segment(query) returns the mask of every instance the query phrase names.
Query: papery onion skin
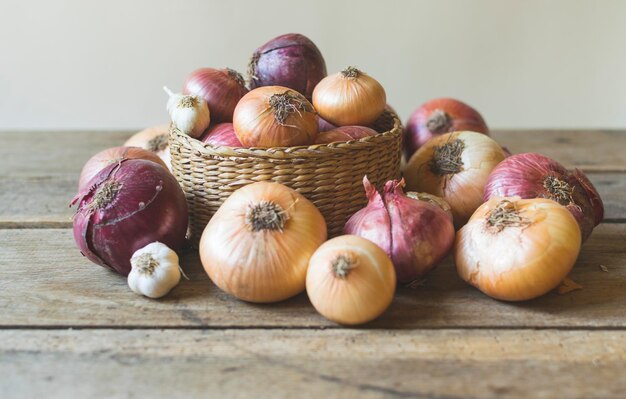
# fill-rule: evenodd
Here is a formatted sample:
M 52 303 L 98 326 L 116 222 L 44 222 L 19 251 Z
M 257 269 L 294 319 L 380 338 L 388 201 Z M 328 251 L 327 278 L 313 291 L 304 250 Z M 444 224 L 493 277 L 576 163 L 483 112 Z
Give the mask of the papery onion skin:
M 310 259 L 306 280 L 307 293 L 311 302 L 318 312 L 331 321 L 346 325 L 354 325 L 366 323 L 380 316 L 389 306 L 393 300 L 396 284 L 396 278 L 392 262 L 379 247 L 367 239 L 352 235 L 346 235 L 330 239 L 320 247 Z M 339 261 L 346 261 L 346 268 L 340 269 Z
M 326 144 L 334 142 L 345 142 L 359 139 L 378 134 L 379 133 L 369 127 L 359 126 L 343 126 L 329 131 L 318 133 L 316 141 L 317 144 Z
M 452 212 L 449 204 L 442 198 L 428 193 L 414 192 L 406 192 L 406 196 L 413 199 L 426 202 L 437 206 L 447 213 L 451 221 L 453 220 Z
M 171 157 L 168 140 L 170 127 L 169 123 L 148 128 L 136 133 L 127 140 L 124 144 L 124 146 L 133 147 L 139 147 L 154 153 L 163 160 L 163 161 L 171 172 Z
M 501 147 L 493 140 L 486 135 L 474 132 L 455 132 L 437 136 L 429 141 L 414 154 L 405 167 L 404 174 L 408 191 L 426 192 L 443 198 L 451 207 L 456 228 L 462 226 L 483 202 L 483 192 L 490 173 L 506 156 Z M 443 154 L 446 148 L 456 149 L 457 140 L 460 140 L 461 150 L 459 157 L 451 157 L 450 162 L 444 162 L 434 163 L 438 151 Z M 442 169 L 449 170 L 449 174 Z M 444 159 L 440 156 L 439 160 Z
M 572 269 L 580 250 L 581 242 L 581 234 L 576 221 L 568 210 L 554 201 L 542 198 L 528 199 L 492 197 L 489 201 L 479 207 L 469 221 L 457 234 L 454 251 L 454 258 L 458 274 L 464 280 L 493 298 L 508 301 L 521 301 L 536 298 L 557 287 Z M 499 231 L 487 222 L 491 211 L 501 204 L 504 199 L 513 203 L 521 216 L 527 219 L 527 223 L 508 226 Z
M 167 169 L 167 165 L 154 153 L 138 147 L 130 147 L 120 146 L 106 149 L 94 155 L 84 165 L 79 178 L 78 190 L 79 192 L 87 188 L 87 183 L 105 167 L 115 163 L 119 162 L 123 159 L 143 159 L 157 163 Z
M 186 79 L 183 86 L 183 94 L 197 95 L 201 97 L 206 101 L 210 111 L 211 119 L 212 123 L 232 122 L 234 109 L 239 101 L 248 91 L 242 77 L 238 72 L 228 68 L 223 69 L 205 68 L 201 68 L 192 72 Z
M 361 71 L 353 67 L 348 67 L 342 71 L 324 78 L 314 89 L 312 101 L 313 105 L 322 118 L 337 126 L 358 125 L 367 126 L 375 122 L 383 112 L 386 106 L 386 94 L 384 89 L 378 81 Z
M 489 129 L 480 113 L 469 105 L 453 98 L 437 98 L 428 101 L 420 106 L 410 117 L 407 123 L 404 133 L 404 142 L 405 156 L 407 160 L 423 145 L 433 137 L 441 134 L 458 131 L 472 131 L 480 133 L 489 134 Z
M 291 33 L 276 37 L 257 49 L 254 53 L 249 63 L 248 74 L 248 82 L 250 89 L 266 86 L 282 86 L 290 88 L 302 94 L 310 101 L 314 87 L 328 74 L 323 56 L 315 44 L 308 38 L 300 34 Z
M 299 93 L 289 88 L 278 86 L 266 86 L 252 90 L 241 99 L 235 110 L 233 124 L 236 135 L 244 147 L 283 147 L 303 145 L 309 145 L 314 143 L 318 132 L 316 113 L 312 105 Z M 294 105 L 290 112 L 284 112 L 284 121 L 280 119 L 281 115 L 279 111 L 282 105 L 273 106 L 271 101 L 276 98 L 290 98 L 284 101 Z
M 327 228 L 323 217 L 319 211 L 310 201 L 294 190 L 278 183 L 258 182 L 246 186 L 234 192 L 222 205 L 207 224 L 200 241 L 200 258 L 207 273 L 213 282 L 222 290 L 242 300 L 261 303 L 281 301 L 302 292 L 305 287 L 306 272 L 309 260 L 313 253 L 327 239 Z M 255 211 L 260 209 L 276 223 L 254 229 L 254 224 L 250 224 L 249 215 L 264 215 Z M 279 209 L 281 213 L 271 213 L 272 209 Z
M 572 173 L 559 163 L 543 155 L 535 153 L 523 153 L 509 157 L 497 166 L 491 173 L 484 191 L 484 201 L 492 197 L 517 196 L 524 198 L 547 198 L 557 201 L 571 212 L 578 222 L 582 233 L 583 242 L 587 239 L 596 225 L 602 220 L 603 212 L 603 204 L 597 192 L 589 180 L 580 171 Z
M 213 146 L 227 146 L 235 148 L 241 148 L 243 146 L 237 137 L 232 123 L 221 123 L 209 127 L 201 137 L 200 140 L 204 143 L 210 144 Z
M 88 189 L 81 192 L 75 197 L 73 203 L 78 203 L 78 208 L 73 220 L 74 238 L 82 254 L 95 263 L 127 276 L 131 269 L 130 260 L 134 252 L 150 243 L 158 241 L 177 251 L 184 243 L 188 222 L 188 210 L 186 200 L 183 192 L 173 175 L 160 165 L 151 161 L 136 159 L 125 159 L 105 168 L 88 183 Z

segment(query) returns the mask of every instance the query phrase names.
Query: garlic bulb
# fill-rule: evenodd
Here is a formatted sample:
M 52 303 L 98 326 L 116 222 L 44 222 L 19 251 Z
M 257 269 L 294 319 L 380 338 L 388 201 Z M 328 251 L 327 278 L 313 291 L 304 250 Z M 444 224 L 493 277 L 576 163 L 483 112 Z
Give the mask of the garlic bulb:
M 210 112 L 207 103 L 202 97 L 194 95 L 185 95 L 178 93 L 173 93 L 169 88 L 164 87 L 165 92 L 169 95 L 167 106 L 167 110 L 174 125 L 184 133 L 194 138 L 199 138 L 208 127 L 210 123 Z
M 181 277 L 181 273 L 179 265 L 179 259 L 176 253 L 164 244 L 157 242 L 153 242 L 135 252 L 131 259 L 131 270 L 128 276 L 128 284 L 132 291 L 151 298 L 159 298 L 164 296 L 174 287 L 179 283 Z

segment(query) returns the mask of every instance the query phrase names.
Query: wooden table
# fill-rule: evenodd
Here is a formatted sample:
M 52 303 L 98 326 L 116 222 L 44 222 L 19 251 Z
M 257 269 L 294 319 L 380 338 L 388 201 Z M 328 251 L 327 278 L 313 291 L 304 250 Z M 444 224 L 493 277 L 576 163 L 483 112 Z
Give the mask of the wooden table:
M 552 292 L 539 299 L 523 303 L 503 303 L 490 299 L 458 279 L 450 259 L 438 267 L 421 286 L 400 288 L 391 307 L 380 319 L 362 328 L 344 328 L 327 321 L 315 312 L 305 294 L 275 305 L 255 305 L 237 301 L 217 289 L 203 272 L 196 254 L 185 254 L 181 261 L 191 280 L 182 282 L 166 299 L 150 301 L 129 291 L 125 279 L 92 264 L 80 255 L 72 239 L 70 203 L 81 166 L 95 151 L 123 143 L 130 133 L 82 132 L 78 133 L 0 132 L 0 398 L 62 397 L 201 397 L 446 398 L 469 397 L 626 397 L 626 131 L 510 131 L 494 133 L 495 138 L 514 152 L 538 151 L 553 157 L 570 167 L 584 168 L 600 192 L 606 204 L 606 218 L 584 246 L 571 278 L 585 288 L 562 295 Z

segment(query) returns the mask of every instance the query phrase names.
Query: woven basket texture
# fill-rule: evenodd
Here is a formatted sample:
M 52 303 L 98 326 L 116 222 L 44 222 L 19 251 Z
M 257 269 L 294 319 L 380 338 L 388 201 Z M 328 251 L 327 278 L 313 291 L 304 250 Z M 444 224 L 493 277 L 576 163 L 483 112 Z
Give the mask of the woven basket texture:
M 284 184 L 298 191 L 315 204 L 326 219 L 329 238 L 340 235 L 345 224 L 349 217 L 367 204 L 362 183 L 365 174 L 380 190 L 386 181 L 400 177 L 402 126 L 397 116 L 387 110 L 373 126 L 376 130 L 383 133 L 354 141 L 328 144 L 295 147 L 247 148 L 215 147 L 192 138 L 175 129 L 171 129 L 169 139 L 173 172 L 185 192 L 189 207 L 191 239 L 197 243 L 205 226 L 220 206 L 235 190 L 253 182 L 270 181 Z

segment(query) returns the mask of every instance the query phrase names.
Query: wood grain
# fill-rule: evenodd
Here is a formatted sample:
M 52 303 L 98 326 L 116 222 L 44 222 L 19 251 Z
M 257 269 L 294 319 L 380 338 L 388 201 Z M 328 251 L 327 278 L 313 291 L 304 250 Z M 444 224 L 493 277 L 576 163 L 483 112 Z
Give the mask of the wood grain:
M 152 300 L 135 295 L 127 288 L 125 279 L 91 263 L 81 256 L 75 246 L 70 229 L 22 229 L 18 230 L 0 230 L 0 269 L 4 275 L 0 282 L 0 306 L 3 310 L 0 326 L 41 327 L 57 326 L 70 327 L 104 327 L 108 326 L 210 328 L 240 327 L 330 327 L 335 325 L 319 316 L 311 306 L 305 294 L 277 304 L 255 305 L 235 300 L 219 290 L 208 280 L 194 251 L 182 257 L 182 264 L 192 281 L 184 281 L 162 300 Z M 585 289 L 562 295 L 550 293 L 541 298 L 523 303 L 509 303 L 499 302 L 485 296 L 459 279 L 449 259 L 427 276 L 424 285 L 413 288 L 400 288 L 389 310 L 378 320 L 368 325 L 369 328 L 449 328 L 453 327 L 584 328 L 626 328 L 626 224 L 606 224 L 598 227 L 585 245 L 571 277 Z M 608 272 L 601 271 L 601 265 L 606 267 Z
M 112 397 L 305 398 L 461 398 L 555 398 L 622 398 L 626 388 L 626 331 L 519 331 L 503 330 L 371 331 L 347 330 L 207 330 L 116 330 L 38 331 L 0 330 L 0 396 L 60 398 L 73 397 L 106 398 Z

